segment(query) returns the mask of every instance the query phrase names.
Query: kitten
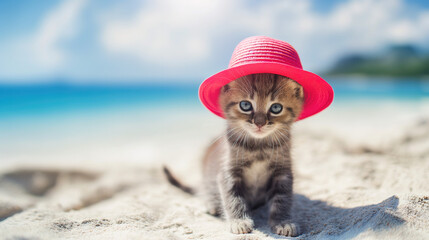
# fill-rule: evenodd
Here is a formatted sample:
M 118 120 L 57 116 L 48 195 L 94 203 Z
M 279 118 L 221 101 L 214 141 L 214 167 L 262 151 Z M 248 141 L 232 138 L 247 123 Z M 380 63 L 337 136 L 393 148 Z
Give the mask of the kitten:
M 292 193 L 293 178 L 291 170 L 290 143 L 290 129 L 302 110 L 304 98 L 303 89 L 298 83 L 286 77 L 273 74 L 253 74 L 238 79 L 226 85 L 221 89 L 220 98 L 220 104 L 227 121 L 227 130 L 223 136 L 210 145 L 203 159 L 203 191 L 209 213 L 213 215 L 222 215 L 229 221 L 231 233 L 239 234 L 248 233 L 253 230 L 254 224 L 250 216 L 250 211 L 269 202 L 269 225 L 274 233 L 286 236 L 296 236 L 300 233 L 298 226 L 291 222 L 290 213 L 292 202 Z M 176 180 L 166 168 L 163 169 L 171 183 L 190 193 L 194 192 Z

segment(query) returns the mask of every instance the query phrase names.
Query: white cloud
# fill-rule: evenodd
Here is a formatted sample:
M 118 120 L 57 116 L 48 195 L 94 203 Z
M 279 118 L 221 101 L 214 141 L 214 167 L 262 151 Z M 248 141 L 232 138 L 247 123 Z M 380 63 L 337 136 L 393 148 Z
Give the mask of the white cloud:
M 329 13 L 323 14 L 316 12 L 313 8 L 310 0 L 293 1 L 277 0 L 265 1 L 257 6 L 249 6 L 247 1 L 211 0 L 188 0 L 184 1 L 170 0 L 160 0 L 155 2 L 143 4 L 133 16 L 126 18 L 114 18 L 106 22 L 102 28 L 101 41 L 107 50 L 116 54 L 136 57 L 150 63 L 176 65 L 179 59 L 180 64 L 190 64 L 206 61 L 213 56 L 215 50 L 220 48 L 219 42 L 223 43 L 233 35 L 266 35 L 275 37 L 289 42 L 298 49 L 305 67 L 309 66 L 313 69 L 322 68 L 340 55 L 346 52 L 374 50 L 391 43 L 414 43 L 427 44 L 429 25 L 429 11 L 422 10 L 411 15 L 407 13 L 407 7 L 402 0 L 349 0 L 338 5 Z
M 72 38 L 76 34 L 78 19 L 87 0 L 66 0 L 48 13 L 43 20 L 39 28 L 33 37 L 32 36 L 34 50 L 36 54 L 35 56 L 40 60 L 43 65 L 50 67 L 55 67 L 61 65 L 65 57 L 65 52 L 61 45 L 62 41 Z
M 161 0 L 150 2 L 145 2 L 132 17 L 107 20 L 102 29 L 101 42 L 108 51 L 137 57 L 146 62 L 156 63 L 173 66 L 194 63 L 211 56 L 219 39 L 229 39 L 228 33 L 239 32 L 249 32 L 253 33 L 264 32 L 270 29 L 274 31 L 272 19 L 263 17 L 264 11 L 269 10 L 264 7 L 260 10 L 249 10 L 245 1 L 215 0 L 188 0 L 184 1 L 170 0 Z
M 211 47 L 210 30 L 213 26 L 213 23 L 223 16 L 218 14 L 229 4 L 229 1 L 193 0 L 180 1 L 174 0 L 163 0 L 159 1 L 154 1 L 144 4 L 134 17 L 124 20 L 117 20 L 109 21 L 104 27 L 102 34 L 102 43 L 110 51 L 134 55 L 148 62 L 167 64 L 185 63 L 207 57 L 211 54 Z
M 8 82 L 8 79 L 27 81 L 30 80 L 37 80 L 41 77 L 49 76 L 57 74 L 67 61 L 67 48 L 63 46 L 64 42 L 71 40 L 76 36 L 78 28 L 79 18 L 87 0 L 65 0 L 50 10 L 43 18 L 39 26 L 33 31 L 23 36 L 17 36 L 7 39 L 3 39 L 0 43 L 0 52 L 3 52 L 0 56 L 0 77 Z
M 292 44 L 299 52 L 304 68 L 308 70 L 322 70 L 343 54 L 351 52 L 364 52 L 377 50 L 391 43 L 413 43 L 429 47 L 429 10 L 412 8 L 402 0 L 349 0 L 336 5 L 328 12 L 317 12 L 313 5 L 314 0 L 269 0 L 265 1 L 227 0 L 182 0 L 130 1 L 100 6 L 104 2 L 96 2 L 88 7 L 88 0 L 64 0 L 54 7 L 42 18 L 38 27 L 25 36 L 15 36 L 0 40 L 0 79 L 12 78 L 31 79 L 58 76 L 83 79 L 166 78 L 201 78 L 214 73 L 227 65 L 235 44 L 245 37 L 255 35 L 265 35 L 284 40 Z M 99 37 L 97 43 L 92 42 L 92 38 L 80 39 L 79 45 L 73 42 L 80 31 L 81 24 L 94 24 L 94 18 L 103 15 L 99 25 L 90 25 L 91 33 Z M 91 21 L 83 22 L 82 15 L 86 8 Z M 84 49 L 89 46 L 96 47 L 89 53 Z M 82 48 L 70 51 L 69 45 Z M 121 7 L 134 9 L 125 12 Z M 140 5 L 132 6 L 139 1 Z M 101 44 L 101 48 L 97 48 L 97 44 Z

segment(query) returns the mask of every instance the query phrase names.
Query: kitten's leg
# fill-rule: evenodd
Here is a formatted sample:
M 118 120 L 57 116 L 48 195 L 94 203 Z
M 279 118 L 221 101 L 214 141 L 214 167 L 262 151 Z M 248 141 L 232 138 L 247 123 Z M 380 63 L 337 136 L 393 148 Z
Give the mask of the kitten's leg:
M 222 206 L 220 198 L 219 193 L 211 192 L 205 196 L 205 203 L 207 211 L 210 215 L 217 216 L 221 216 L 222 214 Z
M 273 233 L 286 236 L 297 236 L 299 233 L 299 228 L 297 224 L 291 222 L 290 214 L 290 210 L 292 203 L 292 180 L 288 176 L 284 175 L 284 176 L 275 177 L 273 180 L 272 190 L 270 204 L 270 209 L 269 224 Z
M 241 234 L 250 233 L 253 229 L 254 224 L 252 219 L 250 217 L 248 207 L 244 198 L 243 192 L 244 188 L 242 179 L 239 177 L 232 177 L 226 178 L 223 174 L 219 174 L 219 187 L 224 208 L 225 217 L 226 217 L 230 225 L 231 232 L 237 234 Z
M 222 215 L 222 206 L 221 199 L 218 186 L 217 179 L 215 178 L 213 179 L 207 178 L 202 182 L 204 183 L 202 191 L 205 202 L 206 209 L 209 214 L 214 216 L 218 216 Z

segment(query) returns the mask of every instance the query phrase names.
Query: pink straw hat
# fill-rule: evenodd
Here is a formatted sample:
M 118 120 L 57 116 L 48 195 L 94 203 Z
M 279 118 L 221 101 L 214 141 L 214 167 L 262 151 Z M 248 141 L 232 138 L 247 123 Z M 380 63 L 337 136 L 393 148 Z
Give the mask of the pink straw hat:
M 270 73 L 284 76 L 294 80 L 300 84 L 304 90 L 304 107 L 298 119 L 299 120 L 309 117 L 321 111 L 329 106 L 333 100 L 333 89 L 329 84 L 316 74 L 303 70 L 299 57 L 295 49 L 291 45 L 286 42 L 263 36 L 253 36 L 245 39 L 238 44 L 233 53 L 228 68 L 210 77 L 203 82 L 199 89 L 199 97 L 204 106 L 217 115 L 224 118 L 222 110 L 218 101 L 221 88 L 230 82 L 247 75 L 259 73 Z

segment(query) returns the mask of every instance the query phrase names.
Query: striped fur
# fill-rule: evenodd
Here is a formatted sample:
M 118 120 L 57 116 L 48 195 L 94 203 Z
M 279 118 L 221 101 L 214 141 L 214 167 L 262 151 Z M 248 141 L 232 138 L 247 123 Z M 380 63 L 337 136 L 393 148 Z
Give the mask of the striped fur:
M 304 98 L 302 87 L 294 81 L 285 77 L 272 74 L 254 74 L 235 80 L 222 88 L 220 96 L 220 103 L 227 119 L 227 129 L 223 136 L 213 143 L 207 150 L 203 163 L 204 188 L 207 206 L 210 213 L 214 215 L 223 215 L 229 221 L 232 233 L 247 233 L 253 230 L 253 221 L 250 217 L 249 211 L 266 203 L 270 203 L 269 223 L 274 233 L 287 236 L 295 236 L 299 233 L 298 226 L 290 221 L 290 209 L 292 202 L 292 193 L 293 177 L 291 169 L 290 142 L 290 127 L 299 115 L 302 109 Z M 252 111 L 246 112 L 240 109 L 239 104 L 243 100 L 251 102 L 253 107 Z M 280 103 L 284 109 L 278 114 L 273 114 L 269 110 L 273 103 Z

